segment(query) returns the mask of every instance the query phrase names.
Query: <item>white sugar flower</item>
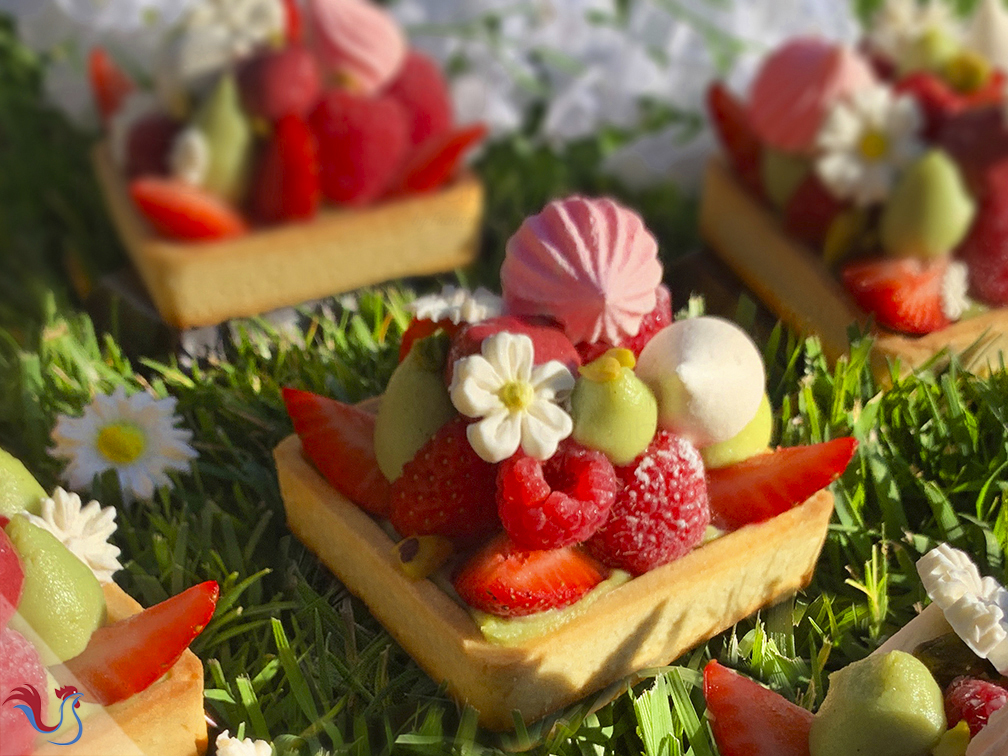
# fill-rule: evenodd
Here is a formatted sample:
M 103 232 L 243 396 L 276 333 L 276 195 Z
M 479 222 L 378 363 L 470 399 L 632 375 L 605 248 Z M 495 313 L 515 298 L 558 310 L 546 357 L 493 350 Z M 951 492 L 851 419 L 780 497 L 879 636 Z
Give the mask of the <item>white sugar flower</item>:
M 951 261 L 942 281 L 941 292 L 941 301 L 942 311 L 949 320 L 955 321 L 961 318 L 964 312 L 974 304 L 968 295 L 968 266 L 960 260 Z
M 178 134 L 173 142 L 169 157 L 169 161 L 172 175 L 191 185 L 201 186 L 205 180 L 210 163 L 210 146 L 205 134 L 199 129 L 191 126 L 184 129 Z
M 111 469 L 116 472 L 125 499 L 150 499 L 157 488 L 170 484 L 168 470 L 185 471 L 197 454 L 189 445 L 192 435 L 191 431 L 175 427 L 179 419 L 174 414 L 176 399 L 172 397 L 158 400 L 143 391 L 127 397 L 124 387 L 118 387 L 112 395 L 97 395 L 81 417 L 60 416 L 51 434 L 55 443 L 54 456 L 69 460 L 63 477 L 72 489 L 86 489 L 95 477 Z
M 817 137 L 817 146 L 822 153 L 816 162 L 816 171 L 829 190 L 840 199 L 853 199 L 858 205 L 865 206 L 884 200 L 891 190 L 900 169 L 920 154 L 924 146 L 920 136 L 923 120 L 916 102 L 909 95 L 897 95 L 888 87 L 880 85 L 859 90 L 849 99 L 838 101 L 830 111 Z
M 101 583 L 110 583 L 115 572 L 123 568 L 118 559 L 120 549 L 107 541 L 116 530 L 116 510 L 112 507 L 103 507 L 96 501 L 91 501 L 84 507 L 79 495 L 57 487 L 51 498 L 43 499 L 41 503 L 41 515 L 25 514 L 32 523 L 50 532 L 74 554 L 89 567 Z
M 219 734 L 215 742 L 217 756 L 269 756 L 273 753 L 272 746 L 266 741 L 247 738 L 240 740 L 229 735 L 230 731 L 226 730 Z
M 572 418 L 559 404 L 568 398 L 575 384 L 574 376 L 561 362 L 553 360 L 534 367 L 534 344 L 528 335 L 503 332 L 485 338 L 480 353 L 456 361 L 450 392 L 453 404 L 464 416 L 484 418 L 468 426 L 467 437 L 472 447 L 481 458 L 494 464 L 513 455 L 520 446 L 525 453 L 539 460 L 546 460 L 554 454 L 560 441 L 569 436 L 573 429 Z
M 954 40 L 961 36 L 962 31 L 949 6 L 939 0 L 927 0 L 923 3 L 913 0 L 887 0 L 874 15 L 870 24 L 868 38 L 872 48 L 898 64 L 905 62 L 922 44 L 926 46 L 928 37 L 946 37 Z
M 434 321 L 450 320 L 455 325 L 462 323 L 476 323 L 500 315 L 502 311 L 502 299 L 485 288 L 481 287 L 473 291 L 451 285 L 445 285 L 439 294 L 432 294 L 417 298 L 408 306 L 416 318 Z
M 1003 675 L 1008 669 L 1008 591 L 991 577 L 981 577 L 975 565 L 967 554 L 942 543 L 919 559 L 916 566 L 924 587 L 933 602 L 940 607 L 948 623 L 976 655 L 989 660 Z

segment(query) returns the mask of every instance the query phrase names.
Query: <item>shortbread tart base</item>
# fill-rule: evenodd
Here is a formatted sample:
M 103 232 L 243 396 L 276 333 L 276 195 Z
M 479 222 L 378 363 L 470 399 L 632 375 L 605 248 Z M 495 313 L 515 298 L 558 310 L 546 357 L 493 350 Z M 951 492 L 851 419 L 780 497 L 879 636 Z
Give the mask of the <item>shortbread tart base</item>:
M 721 159 L 713 158 L 706 170 L 700 210 L 700 229 L 702 237 L 739 277 L 778 317 L 801 333 L 819 336 L 826 357 L 834 361 L 849 350 L 848 328 L 853 324 L 865 325 L 869 318 L 853 301 L 836 276 L 813 250 L 786 234 L 776 217 L 741 185 Z M 889 363 L 899 360 L 903 373 L 922 366 L 943 350 L 959 355 L 964 368 L 979 373 L 998 368 L 1002 359 L 1008 356 L 1008 309 L 999 309 L 958 322 L 940 331 L 920 337 L 907 336 L 876 328 L 872 358 L 876 374 L 882 378 L 889 373 Z
M 331 487 L 303 454 L 299 438 L 292 434 L 274 451 L 289 527 L 370 610 L 396 640 L 436 682 L 445 682 L 451 695 L 475 708 L 484 727 L 501 731 L 515 728 L 514 711 L 528 723 L 643 669 L 665 664 L 759 609 L 807 585 L 825 539 L 833 507 L 832 493 L 823 489 L 800 506 L 765 523 L 748 526 L 710 542 L 677 561 L 651 571 L 602 595 L 573 621 L 518 646 L 506 647 L 487 642 L 467 610 L 429 580 L 412 581 L 397 567 L 391 539 L 373 518 Z
M 246 317 L 397 278 L 448 271 L 471 262 L 477 257 L 483 208 L 483 187 L 473 174 L 464 174 L 450 185 L 434 193 L 410 196 L 355 210 L 323 208 L 311 222 L 292 223 L 255 231 L 235 239 L 204 243 L 177 243 L 158 236 L 134 207 L 124 177 L 112 161 L 107 143 L 97 145 L 91 156 L 105 200 L 122 241 L 161 316 L 169 324 L 182 329 L 215 325 L 235 317 Z
M 201 756 L 207 750 L 207 728 L 204 710 L 203 668 L 201 661 L 188 649 L 166 675 L 143 691 L 123 701 L 107 706 L 84 719 L 81 739 L 72 745 L 66 746 L 47 744 L 33 752 L 34 756 Z M 141 612 L 141 606 L 115 584 L 105 584 L 104 589 L 109 621 L 113 622 Z

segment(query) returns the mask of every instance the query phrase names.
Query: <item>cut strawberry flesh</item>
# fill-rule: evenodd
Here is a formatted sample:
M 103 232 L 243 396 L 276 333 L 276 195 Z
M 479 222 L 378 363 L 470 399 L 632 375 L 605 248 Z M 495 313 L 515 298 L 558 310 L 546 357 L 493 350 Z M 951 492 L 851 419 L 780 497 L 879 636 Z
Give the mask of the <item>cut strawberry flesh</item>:
M 379 469 L 374 453 L 374 434 L 375 416 L 363 409 L 311 393 L 290 388 L 283 388 L 283 399 L 305 453 L 331 485 L 367 511 L 386 518 L 389 514 L 391 486 Z
M 707 105 L 715 131 L 728 156 L 731 166 L 749 189 L 758 194 L 762 194 L 762 181 L 760 173 L 762 146 L 759 139 L 751 126 L 744 106 L 727 87 L 720 83 L 715 83 L 709 89 L 707 95 Z
M 87 699 L 105 705 L 120 701 L 144 690 L 165 674 L 178 660 L 189 645 L 202 631 L 212 618 L 219 594 L 218 584 L 214 581 L 207 581 L 134 615 L 96 630 L 83 653 L 65 663 L 65 667 L 81 685 Z
M 4 628 L 16 611 L 22 592 L 24 581 L 24 572 L 18 556 L 8 536 L 0 524 L 0 629 Z
M 943 309 L 942 289 L 949 262 L 947 258 L 925 261 L 918 258 L 880 259 L 854 263 L 844 268 L 842 275 L 845 285 L 860 308 L 873 315 L 879 325 L 897 331 L 910 334 L 926 334 L 948 326 L 950 322 Z
M 130 185 L 130 194 L 137 207 L 158 233 L 170 239 L 189 241 L 207 241 L 224 239 L 239 236 L 247 232 L 248 228 L 240 214 L 224 200 L 205 190 L 176 179 L 145 177 L 134 180 Z
M 845 437 L 817 444 L 783 448 L 770 453 L 757 455 L 731 466 L 708 470 L 707 483 L 712 524 L 723 530 L 734 530 L 748 524 L 762 522 L 789 510 L 832 482 L 844 472 L 857 447 L 856 439 Z
M 484 124 L 476 124 L 471 126 L 433 135 L 411 153 L 408 158 L 398 180 L 393 182 L 395 193 L 420 193 L 435 190 L 443 185 L 454 176 L 464 155 L 473 147 L 483 140 L 489 131 Z
M 813 714 L 773 691 L 713 660 L 705 666 L 703 677 L 708 719 L 721 756 L 809 756 L 809 735 Z

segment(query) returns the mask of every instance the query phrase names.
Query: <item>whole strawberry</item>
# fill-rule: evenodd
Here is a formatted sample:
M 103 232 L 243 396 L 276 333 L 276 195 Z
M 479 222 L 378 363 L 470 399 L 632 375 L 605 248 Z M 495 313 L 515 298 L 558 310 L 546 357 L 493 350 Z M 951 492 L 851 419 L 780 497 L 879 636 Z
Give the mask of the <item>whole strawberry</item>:
M 703 464 L 699 451 L 686 440 L 667 431 L 659 430 L 649 447 L 630 465 L 615 470 L 625 484 L 613 505 L 608 522 L 586 544 L 587 551 L 606 564 L 638 575 L 683 556 L 700 543 L 711 519 Z
M 487 534 L 500 527 L 495 497 L 496 487 L 496 467 L 484 461 L 475 453 L 466 436 L 467 422 L 462 418 L 456 418 L 440 428 L 437 432 L 403 468 L 402 474 L 392 485 L 390 521 L 402 537 L 435 534 L 450 537 L 469 537 Z

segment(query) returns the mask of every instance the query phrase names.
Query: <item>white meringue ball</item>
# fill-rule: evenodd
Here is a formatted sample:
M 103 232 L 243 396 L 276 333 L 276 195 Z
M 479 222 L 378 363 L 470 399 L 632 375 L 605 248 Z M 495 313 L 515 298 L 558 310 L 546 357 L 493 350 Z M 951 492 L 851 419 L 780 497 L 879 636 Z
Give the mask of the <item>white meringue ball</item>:
M 765 373 L 761 355 L 750 337 L 736 325 L 721 318 L 705 316 L 675 322 L 655 335 L 641 352 L 635 372 L 652 390 L 658 400 L 658 427 L 685 437 L 698 447 L 727 440 L 737 435 L 755 415 L 764 393 Z

